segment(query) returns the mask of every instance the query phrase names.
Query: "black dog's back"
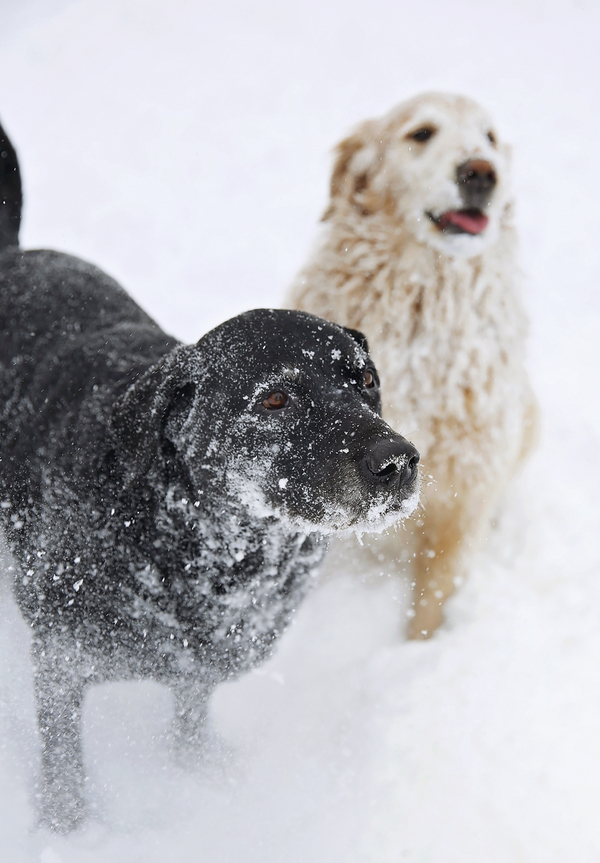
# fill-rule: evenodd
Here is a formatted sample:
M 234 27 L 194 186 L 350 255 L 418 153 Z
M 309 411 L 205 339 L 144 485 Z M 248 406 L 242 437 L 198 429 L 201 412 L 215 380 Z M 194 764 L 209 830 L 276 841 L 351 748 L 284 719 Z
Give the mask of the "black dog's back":
M 2 484 L 18 483 L 29 453 L 59 449 L 67 459 L 77 456 L 72 447 L 64 447 L 65 438 L 77 424 L 79 404 L 90 397 L 90 390 L 96 394 L 98 417 L 112 406 L 103 402 L 103 393 L 110 389 L 110 402 L 136 378 L 176 345 L 128 295 L 117 283 L 96 267 L 67 255 L 51 251 L 22 251 L 15 249 L 3 252 L 0 279 L 0 448 L 3 461 Z M 95 432 L 89 424 L 87 430 L 77 429 L 87 436 Z M 27 484 L 32 487 L 29 473 Z
M 117 283 L 96 267 L 81 260 L 58 252 L 43 250 L 23 252 L 16 249 L 3 255 L 0 276 L 0 362 L 7 363 L 15 356 L 26 354 L 35 363 L 44 362 L 50 353 L 85 334 L 87 338 L 120 325 L 151 327 L 158 335 L 160 328 L 139 307 Z

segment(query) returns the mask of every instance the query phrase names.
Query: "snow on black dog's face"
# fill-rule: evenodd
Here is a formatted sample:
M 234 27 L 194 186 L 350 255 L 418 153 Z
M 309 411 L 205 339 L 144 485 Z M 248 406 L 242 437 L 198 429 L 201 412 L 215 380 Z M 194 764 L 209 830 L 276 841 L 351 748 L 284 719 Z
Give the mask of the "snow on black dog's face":
M 362 335 L 304 313 L 280 310 L 256 310 L 231 319 L 205 336 L 197 345 L 180 349 L 175 366 L 168 374 L 168 408 L 162 410 L 163 434 L 186 464 L 194 494 L 221 494 L 253 517 L 283 517 L 299 530 L 380 529 L 411 513 L 418 501 L 417 450 L 381 420 L 378 378 Z
M 509 154 L 507 146 L 500 143 L 490 117 L 474 102 L 462 96 L 432 93 L 420 95 L 398 106 L 381 119 L 368 121 L 337 148 L 339 156 L 332 180 L 332 195 L 350 196 L 355 206 L 361 207 L 365 217 L 381 209 L 397 219 L 417 240 L 446 254 L 470 256 L 480 254 L 498 235 L 500 217 L 508 199 L 507 181 Z

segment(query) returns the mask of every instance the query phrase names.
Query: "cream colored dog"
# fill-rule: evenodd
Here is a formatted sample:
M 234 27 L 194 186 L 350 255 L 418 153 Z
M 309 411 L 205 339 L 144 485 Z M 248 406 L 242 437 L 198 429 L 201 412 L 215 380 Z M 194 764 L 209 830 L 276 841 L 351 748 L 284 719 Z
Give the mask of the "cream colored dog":
M 490 118 L 477 104 L 462 96 L 430 93 L 405 102 L 380 119 L 365 122 L 337 147 L 331 183 L 331 202 L 325 214 L 323 236 L 288 295 L 288 304 L 365 332 L 382 379 L 384 415 L 391 426 L 407 434 L 421 452 L 424 472 L 436 480 L 426 497 L 423 517 L 413 524 L 408 548 L 405 532 L 391 537 L 397 558 L 414 559 L 415 602 L 408 634 L 413 638 L 430 637 L 442 620 L 442 604 L 462 580 L 470 555 L 483 535 L 493 507 L 535 439 L 537 410 L 524 367 L 526 319 L 520 298 L 513 210 L 508 184 L 509 151 L 499 140 Z

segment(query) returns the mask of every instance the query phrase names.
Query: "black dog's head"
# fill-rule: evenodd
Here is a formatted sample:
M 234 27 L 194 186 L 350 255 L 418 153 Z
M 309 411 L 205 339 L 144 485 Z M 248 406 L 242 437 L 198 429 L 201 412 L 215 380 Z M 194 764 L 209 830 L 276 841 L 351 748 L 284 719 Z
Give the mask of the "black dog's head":
M 371 530 L 393 523 L 413 510 L 418 500 L 417 450 L 381 420 L 378 378 L 363 335 L 305 313 L 282 310 L 255 310 L 231 319 L 207 334 L 197 345 L 178 348 L 130 388 L 115 411 L 115 428 L 139 471 L 148 471 L 155 459 L 168 459 L 187 477 L 193 495 L 223 496 L 240 503 L 252 516 L 285 518 L 298 529 L 328 531 L 353 527 Z

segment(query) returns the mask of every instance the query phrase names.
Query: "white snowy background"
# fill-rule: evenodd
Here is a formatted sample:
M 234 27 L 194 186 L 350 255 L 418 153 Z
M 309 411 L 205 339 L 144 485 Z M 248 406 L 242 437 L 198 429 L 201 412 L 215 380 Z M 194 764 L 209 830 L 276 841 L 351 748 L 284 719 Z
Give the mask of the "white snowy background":
M 167 692 L 155 685 L 129 683 L 95 688 L 84 708 L 86 756 L 98 818 L 79 834 L 63 839 L 37 831 L 30 801 L 38 767 L 27 632 L 5 588 L 0 602 L 0 860 L 4 863 L 449 863 L 593 863 L 600 860 L 600 251 L 600 4 L 594 0 L 287 0 L 168 0 L 0 0 L 0 117 L 19 151 L 25 183 L 24 246 L 58 248 L 91 260 L 117 278 L 166 330 L 189 342 L 244 308 L 280 304 L 284 289 L 305 257 L 326 199 L 330 149 L 352 125 L 425 88 L 461 91 L 483 102 L 512 146 L 527 305 L 531 316 L 530 370 L 543 410 L 543 435 L 538 451 L 514 488 L 468 583 L 450 605 L 447 625 L 429 643 L 409 644 L 400 636 L 405 587 L 385 572 L 355 572 L 339 551 L 268 665 L 216 692 L 213 721 L 232 753 L 221 772 L 195 773 L 170 765 L 165 736 L 172 710 Z

